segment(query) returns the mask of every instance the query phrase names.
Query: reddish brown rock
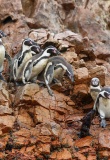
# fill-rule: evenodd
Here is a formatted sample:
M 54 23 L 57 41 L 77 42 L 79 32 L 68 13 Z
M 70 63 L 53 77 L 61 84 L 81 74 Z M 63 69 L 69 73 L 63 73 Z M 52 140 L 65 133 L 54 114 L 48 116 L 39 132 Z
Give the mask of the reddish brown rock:
M 6 145 L 8 142 L 9 136 L 3 136 L 5 137 L 1 137 L 0 140 L 0 150 L 4 150 L 6 146 Z M 0 155 L 3 156 L 3 155 L 4 154 Z
M 42 154 L 50 154 L 50 144 L 41 144 L 37 145 L 37 147 L 38 151 Z
M 1 133 L 6 133 L 10 131 L 13 127 L 15 121 L 15 117 L 13 116 L 8 115 L 6 116 L 1 116 L 0 119 L 0 130 L 3 132 Z
M 33 10 L 31 11 L 30 20 L 29 19 L 28 17 L 27 22 L 30 28 L 48 28 L 52 31 L 56 31 L 57 32 L 62 30 L 63 28 L 63 24 L 62 26 L 60 20 L 61 20 L 58 15 L 59 15 L 58 9 L 63 14 L 65 14 L 63 10 L 61 8 L 56 1 L 50 1 L 52 2 L 45 1 L 41 0 L 43 1 L 37 1 L 34 3 L 33 4 Z M 26 11 L 26 7 L 28 6 L 22 5 L 24 6 L 24 10 Z M 31 20 L 31 22 L 29 21 Z M 54 6 L 56 7 L 53 7 Z
M 5 155 L 5 153 L 4 152 L 0 152 L 0 159 L 4 159 Z
M 93 141 L 92 137 L 88 136 L 87 137 L 79 139 L 80 140 L 76 140 L 74 146 L 75 144 L 75 147 L 79 148 L 84 147 L 88 147 L 92 145 L 92 139 Z
M 29 114 L 25 111 L 25 112 L 17 116 L 17 120 L 16 120 L 18 125 L 21 127 L 25 127 L 29 128 L 35 126 L 35 125 L 32 119 Z
M 110 147 L 110 142 L 109 137 L 110 135 L 109 130 L 105 129 L 107 130 L 105 130 L 101 132 L 100 131 L 99 138 L 99 142 L 100 148 L 105 148 L 109 149 Z
M 51 119 L 51 116 L 49 110 L 39 105 L 38 104 L 35 108 L 35 113 L 34 120 L 36 123 L 47 122 Z
M 22 39 L 27 38 L 29 30 L 30 31 L 29 37 L 33 39 L 43 47 L 47 46 L 51 44 L 57 47 L 62 52 L 62 56 L 65 57 L 68 62 L 72 64 L 75 76 L 75 82 L 71 83 L 64 77 L 61 87 L 57 86 L 53 86 L 54 97 L 51 97 L 48 93 L 46 88 L 40 87 L 36 84 L 29 84 L 24 86 L 16 87 L 13 84 L 7 83 L 7 87 L 1 80 L 0 83 L 0 142 L 1 151 L 0 156 L 1 159 L 5 158 L 10 160 L 15 159 L 35 160 L 36 159 L 57 159 L 62 160 L 66 159 L 81 160 L 110 159 L 109 150 L 109 135 L 110 123 L 108 119 L 107 124 L 107 128 L 98 127 L 100 122 L 99 117 L 95 117 L 90 128 L 90 132 L 94 137 L 87 137 L 79 139 L 77 134 L 79 133 L 81 126 L 83 117 L 92 107 L 91 98 L 88 91 L 88 86 L 89 88 L 91 78 L 96 77 L 100 79 L 102 85 L 109 85 L 110 73 L 110 68 L 109 64 L 110 60 L 110 47 L 109 18 L 110 2 L 102 0 L 100 2 L 93 0 L 89 1 L 87 9 L 84 9 L 85 3 L 80 0 L 75 1 L 73 0 L 54 0 L 50 1 L 43 0 L 39 1 L 23 0 L 19 2 L 6 1 L 1 2 L 1 28 L 8 36 L 3 38 L 3 44 L 5 45 L 7 52 L 11 55 L 15 55 L 21 48 Z M 5 61 L 4 68 L 4 74 L 6 81 L 8 76 L 7 71 L 8 67 Z M 36 28 L 32 30 L 30 30 L 31 28 Z
M 86 156 L 85 156 L 82 154 L 78 152 L 77 152 L 73 155 L 77 158 L 79 159 L 77 160 L 86 160 L 87 159 Z
M 52 153 L 50 157 L 51 159 L 64 160 L 72 160 L 72 156 L 71 153 L 66 149 L 61 150 L 60 152 L 56 152 L 58 151 Z
M 13 20 L 17 20 L 21 17 L 19 16 L 24 16 L 22 15 L 23 13 L 21 1 L 17 2 L 19 1 L 13 1 L 9 0 L 8 2 L 5 0 L 1 3 L 0 8 L 1 11 L 0 20 L 4 22 L 5 25 L 5 20 L 7 23 L 7 21 L 11 22 L 10 21 L 12 22 Z
M 76 74 L 75 73 L 76 77 L 76 79 L 75 77 L 76 84 L 80 83 L 84 82 L 82 83 L 87 83 L 89 77 L 89 73 L 87 68 L 85 67 L 80 68 L 75 70 Z
M 19 87 L 15 96 L 16 101 L 15 101 L 14 105 L 16 106 L 17 105 L 24 105 L 24 107 L 26 107 L 26 103 L 27 101 L 27 106 L 31 104 L 31 106 L 33 102 L 33 104 L 37 104 L 37 102 L 34 98 L 34 96 L 39 90 L 39 86 L 36 84 L 27 84 L 23 87 Z

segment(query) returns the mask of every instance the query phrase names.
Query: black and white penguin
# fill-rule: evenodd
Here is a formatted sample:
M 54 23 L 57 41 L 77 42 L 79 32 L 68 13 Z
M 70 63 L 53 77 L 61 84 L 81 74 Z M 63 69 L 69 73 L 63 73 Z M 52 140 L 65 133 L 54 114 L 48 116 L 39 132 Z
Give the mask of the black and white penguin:
M 65 74 L 69 77 L 72 82 L 74 81 L 74 76 L 72 67 L 63 57 L 59 56 L 57 56 L 49 58 L 47 65 L 45 69 L 44 76 L 45 83 L 47 87 L 48 91 L 51 96 L 53 96 L 53 93 L 49 85 L 53 82 L 52 81 L 58 82 L 59 84 L 59 80 L 60 82 Z
M 45 67 L 48 61 L 48 58 L 51 56 L 55 56 L 61 53 L 53 46 L 49 46 L 47 47 L 40 53 L 34 56 L 30 59 L 29 59 L 24 67 L 22 75 L 22 82 L 25 84 L 29 82 L 30 81 L 36 81 L 38 76 L 42 71 Z
M 94 104 L 93 110 L 95 110 L 96 111 L 97 109 L 100 116 L 101 120 L 101 127 L 106 127 L 106 122 L 105 118 L 110 118 L 110 87 L 103 87 L 99 93 Z
M 101 127 L 104 127 L 102 128 L 106 127 L 106 122 L 105 118 L 110 118 L 110 86 L 106 86 L 105 88 L 104 86 L 98 94 L 96 99 L 94 103 L 93 109 L 90 111 L 84 116 L 82 126 L 81 125 L 80 137 L 84 137 L 90 135 L 89 131 L 91 124 L 91 123 L 95 116 L 97 111 L 98 111 L 99 114 L 101 119 L 101 124 L 100 122 Z
M 5 81 L 2 75 L 3 68 L 3 64 L 5 57 L 8 61 L 9 65 L 11 64 L 11 58 L 6 51 L 4 46 L 2 42 L 2 37 L 6 37 L 6 34 L 2 31 L 0 29 L 0 79 L 4 81 Z
M 101 90 L 100 80 L 97 78 L 95 77 L 91 79 L 90 88 L 90 94 L 93 100 L 95 101 L 97 97 L 97 96 Z
M 17 53 L 12 60 L 12 63 L 10 72 L 11 72 L 10 78 L 11 82 L 12 80 L 16 81 L 19 77 L 19 76 L 22 71 L 25 64 L 31 57 L 40 52 L 40 46 L 32 40 L 29 38 L 25 39 L 24 40 L 22 43 L 22 46 L 20 52 Z M 35 50 L 34 52 L 32 45 L 33 47 L 34 45 Z

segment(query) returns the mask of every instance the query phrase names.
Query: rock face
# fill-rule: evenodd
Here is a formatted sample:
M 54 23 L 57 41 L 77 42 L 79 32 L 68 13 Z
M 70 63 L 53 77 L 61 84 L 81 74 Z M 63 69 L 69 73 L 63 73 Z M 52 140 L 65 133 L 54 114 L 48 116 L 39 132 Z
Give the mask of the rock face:
M 53 45 L 57 47 L 63 57 L 73 66 L 75 83 L 71 83 L 65 76 L 62 82 L 62 86 L 53 85 L 52 88 L 54 95 L 52 98 L 48 93 L 47 88 L 39 86 L 38 84 L 27 84 L 24 86 L 14 86 L 13 84 L 0 81 L 0 159 L 8 159 L 37 160 L 35 159 L 46 160 L 44 159 L 53 160 L 83 160 L 110 159 L 110 144 L 109 137 L 110 123 L 107 119 L 107 127 L 103 129 L 99 126 L 100 122 L 99 116 L 96 116 L 91 125 L 90 132 L 93 137 L 89 136 L 79 139 L 78 134 L 80 131 L 83 116 L 93 107 L 93 102 L 89 93 L 89 87 L 91 78 L 96 77 L 100 79 L 102 86 L 106 85 L 110 85 L 110 30 L 110 0 L 89 0 L 85 10 L 85 0 L 38 0 L 37 1 L 31 0 L 12 1 L 12 0 L 5 1 L 0 1 L 0 29 L 4 31 L 8 36 L 3 38 L 3 42 L 7 52 L 13 57 L 20 49 L 22 41 L 22 39 L 29 37 L 36 41 L 44 49 L 46 46 Z M 8 76 L 7 74 L 8 66 L 6 60 L 4 63 L 4 70 L 3 74 L 6 80 Z

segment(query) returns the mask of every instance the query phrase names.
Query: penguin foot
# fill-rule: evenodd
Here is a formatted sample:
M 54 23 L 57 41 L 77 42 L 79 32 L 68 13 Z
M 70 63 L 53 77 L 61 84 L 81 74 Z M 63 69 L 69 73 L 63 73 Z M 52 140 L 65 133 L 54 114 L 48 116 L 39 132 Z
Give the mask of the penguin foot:
M 45 82 L 41 81 L 37 83 L 39 84 L 38 85 L 41 87 L 45 86 L 44 87 L 46 86 Z
M 101 126 L 101 127 L 105 128 L 107 124 L 106 125 L 106 120 L 104 119 L 102 119 L 100 124 Z
M 23 86 L 26 85 L 20 82 L 15 82 L 15 85 L 18 86 Z
M 48 90 L 49 94 L 52 96 L 54 96 L 54 94 L 52 90 Z

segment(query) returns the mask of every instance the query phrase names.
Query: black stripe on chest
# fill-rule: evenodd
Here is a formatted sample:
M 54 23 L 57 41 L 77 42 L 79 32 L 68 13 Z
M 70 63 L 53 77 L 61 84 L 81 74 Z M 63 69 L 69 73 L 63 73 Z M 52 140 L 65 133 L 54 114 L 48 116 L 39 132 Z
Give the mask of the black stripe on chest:
M 18 58 L 18 68 L 20 66 L 23 61 L 26 54 L 28 54 L 27 51 L 25 51 L 22 56 Z
M 98 89 L 90 89 L 90 91 L 100 92 L 102 90 Z
M 64 68 L 60 65 L 56 65 L 54 68 L 54 70 L 58 70 L 56 69 L 61 68 L 63 69 Z
M 41 59 L 35 60 L 34 64 L 33 62 L 33 67 L 38 64 L 41 60 L 50 58 L 46 56 L 43 57 L 39 58 Z

